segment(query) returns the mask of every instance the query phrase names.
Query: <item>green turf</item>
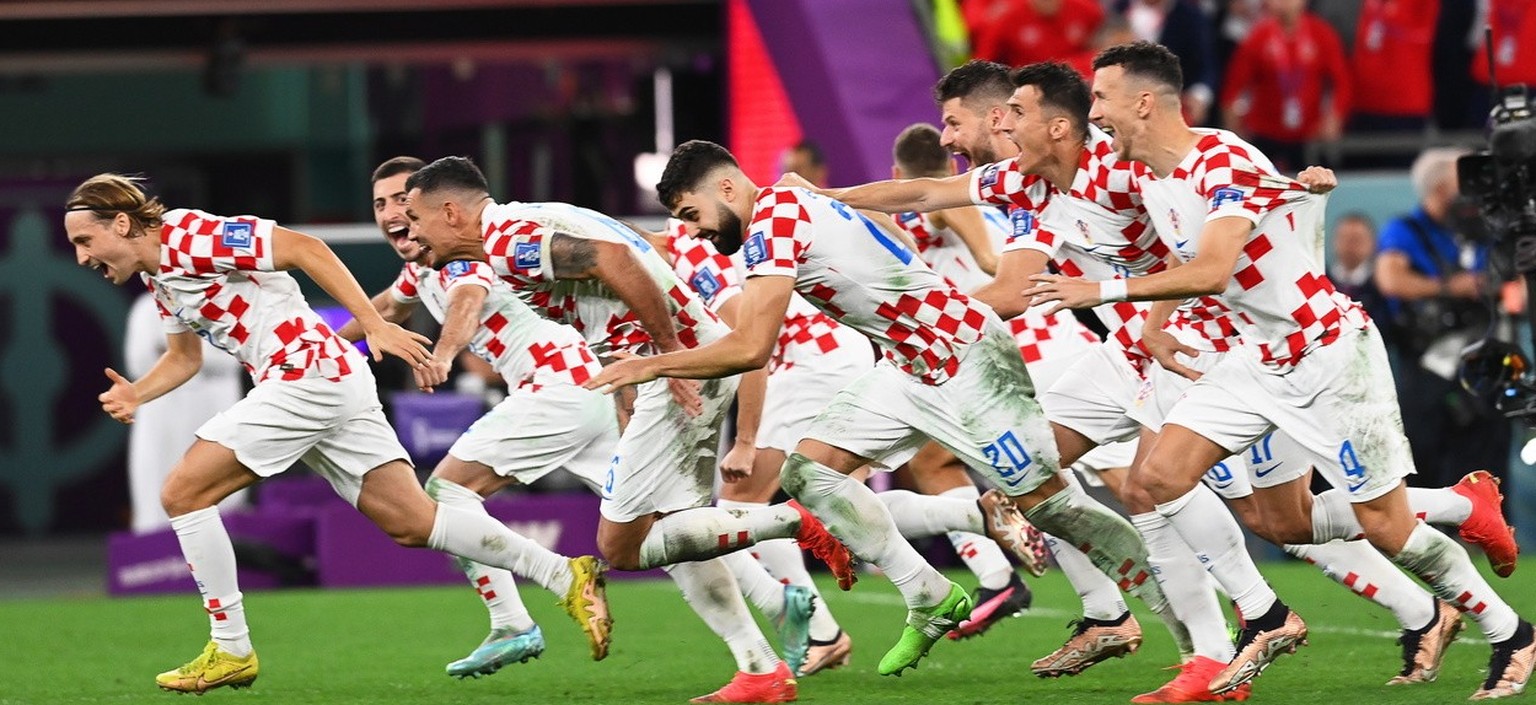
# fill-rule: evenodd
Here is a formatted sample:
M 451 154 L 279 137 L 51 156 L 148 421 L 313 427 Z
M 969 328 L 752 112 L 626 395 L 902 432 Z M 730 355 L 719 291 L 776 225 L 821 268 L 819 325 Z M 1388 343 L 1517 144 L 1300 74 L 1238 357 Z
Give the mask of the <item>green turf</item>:
M 466 653 L 485 635 L 484 613 L 472 590 L 449 588 L 346 591 L 298 590 L 247 594 L 246 601 L 262 663 L 261 678 L 250 691 L 214 691 L 198 702 L 458 704 L 680 703 L 721 686 L 735 671 L 724 647 L 690 614 L 669 582 L 619 582 L 610 591 L 617 620 L 613 652 L 604 663 L 591 663 L 581 634 L 542 590 L 525 589 L 526 600 L 543 627 L 550 647 L 542 658 L 478 680 L 458 681 L 443 675 L 443 664 Z M 898 679 L 875 675 L 875 663 L 899 633 L 904 613 L 893 587 L 880 577 L 867 576 L 848 594 L 827 585 L 831 608 L 856 640 L 852 667 L 801 679 L 801 700 L 808 703 L 1118 703 L 1167 681 L 1175 654 L 1157 619 L 1140 613 L 1149 640 L 1141 652 L 1060 681 L 1038 681 L 1028 673 L 1029 662 L 1059 645 L 1076 602 L 1059 572 L 1033 582 L 1037 595 L 1034 613 L 1007 621 L 983 637 L 961 643 L 941 642 L 919 668 Z M 195 656 L 206 641 L 206 623 L 195 596 L 0 602 L 0 703 L 167 703 L 185 697 L 156 691 L 152 677 Z M 1256 700 L 1277 703 L 1446 703 L 1463 701 L 1480 684 L 1488 652 L 1474 626 L 1450 652 L 1439 683 L 1390 689 L 1380 685 L 1400 667 L 1394 624 L 1387 613 L 1349 594 L 1303 564 L 1267 565 L 1264 572 L 1312 626 L 1312 645 L 1281 661 L 1257 683 Z M 1528 617 L 1536 612 L 1536 571 L 1528 567 L 1509 580 L 1492 581 Z

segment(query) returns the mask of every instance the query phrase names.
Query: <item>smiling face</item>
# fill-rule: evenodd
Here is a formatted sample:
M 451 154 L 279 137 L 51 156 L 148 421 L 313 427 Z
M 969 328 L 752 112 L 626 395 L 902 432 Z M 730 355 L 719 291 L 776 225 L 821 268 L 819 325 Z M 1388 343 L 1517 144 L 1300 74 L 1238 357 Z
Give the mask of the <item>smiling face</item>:
M 409 237 L 422 251 L 417 263 L 434 268 L 440 268 L 448 263 L 459 260 L 485 260 L 484 241 L 479 232 L 479 204 L 489 201 L 489 196 L 481 195 L 477 198 L 446 190 L 423 195 L 420 188 L 408 191 L 406 215 L 411 222 Z M 470 200 L 470 206 L 466 206 L 464 199 Z
M 146 237 L 131 238 L 126 236 L 131 232 L 131 219 L 125 213 L 118 213 L 112 219 L 102 220 L 91 211 L 71 211 L 66 213 L 64 223 L 67 236 L 74 248 L 78 264 L 102 271 L 104 277 L 116 285 L 121 285 L 138 273 L 148 271 L 144 264 L 144 247 L 151 244 Z M 159 247 L 156 241 L 152 246 Z
M 1143 92 L 1135 91 L 1120 65 L 1111 65 L 1096 70 L 1093 82 L 1093 93 L 1094 99 L 1089 116 L 1090 120 L 1113 135 L 1113 146 L 1117 157 L 1123 160 L 1138 159 L 1138 141 L 1145 130 L 1145 121 L 1141 119 L 1139 105 L 1142 100 L 1150 100 L 1150 96 Z
M 684 193 L 673 211 L 673 215 L 683 222 L 687 235 L 711 241 L 719 252 L 728 256 L 735 254 L 741 247 L 745 233 L 743 220 L 718 193 L 718 189 L 705 185 L 698 190 Z
M 425 253 L 419 243 L 410 238 L 411 221 L 407 215 L 408 200 L 404 185 L 410 173 L 402 173 L 375 181 L 373 185 L 373 211 L 376 223 L 387 241 L 404 261 L 419 263 Z
M 966 105 L 963 98 L 957 97 L 945 101 L 941 106 L 941 117 L 943 124 L 940 144 L 952 153 L 963 156 L 971 167 L 997 162 L 1000 158 L 992 145 L 992 128 L 990 111 L 976 112 Z

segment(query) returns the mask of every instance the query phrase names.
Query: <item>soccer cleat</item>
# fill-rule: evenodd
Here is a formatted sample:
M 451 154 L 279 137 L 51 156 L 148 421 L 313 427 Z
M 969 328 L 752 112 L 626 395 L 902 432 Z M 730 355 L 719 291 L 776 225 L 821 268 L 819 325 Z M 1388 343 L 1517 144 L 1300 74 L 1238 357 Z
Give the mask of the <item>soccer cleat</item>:
M 1212 693 L 1222 694 L 1233 690 L 1257 677 L 1262 671 L 1282 654 L 1295 652 L 1298 647 L 1307 644 L 1307 627 L 1303 620 L 1293 611 L 1286 607 L 1286 615 L 1280 627 L 1266 630 L 1255 627 L 1245 627 L 1240 631 L 1237 643 L 1237 652 L 1232 661 L 1210 681 L 1209 687 Z
M 1017 558 L 1026 570 L 1037 577 L 1046 573 L 1048 552 L 1043 535 L 1024 517 L 1011 498 L 994 488 L 982 494 L 977 503 L 983 518 L 983 524 L 986 535 Z
M 837 635 L 831 642 L 819 642 L 811 639 L 806 659 L 800 670 L 795 672 L 796 676 L 802 677 L 811 675 L 823 670 L 832 670 L 847 665 L 851 659 L 851 638 L 846 632 L 839 630 Z
M 576 621 L 588 638 L 591 648 L 592 660 L 597 661 L 603 660 L 608 654 L 613 623 L 606 598 L 606 563 L 592 556 L 581 556 L 569 559 L 569 566 L 572 573 L 572 583 L 567 594 L 558 604 Z
M 464 658 L 449 663 L 446 668 L 447 675 L 460 678 L 475 677 L 493 674 L 505 666 L 514 663 L 523 663 L 538 657 L 545 650 L 545 642 L 540 628 L 535 625 L 526 631 L 517 632 L 508 627 L 494 629 L 484 642 Z
M 1398 641 L 1402 647 L 1404 664 L 1400 674 L 1389 680 L 1386 685 L 1395 685 L 1432 682 L 1436 680 L 1444 654 L 1463 627 L 1460 612 L 1453 605 L 1436 599 L 1436 619 L 1421 630 L 1404 630 Z
M 810 644 L 810 619 L 815 609 L 814 594 L 808 588 L 787 584 L 784 588 L 784 611 L 775 624 L 785 660 L 789 666 L 791 674 L 799 675 L 808 655 Z
M 1251 693 L 1250 684 L 1245 684 L 1224 695 L 1213 694 L 1209 689 L 1210 680 L 1227 664 L 1207 657 L 1199 656 L 1176 667 L 1179 673 L 1173 680 L 1157 689 L 1134 697 L 1131 703 L 1177 703 L 1245 701 Z
M 1029 608 L 1032 603 L 1032 594 L 1028 587 L 1018 575 L 1014 574 L 1007 585 L 1001 590 L 993 590 L 983 587 L 978 587 L 974 600 L 975 604 L 970 617 L 946 635 L 953 640 L 979 636 L 1004 619 L 1016 615 Z
M 214 688 L 223 687 L 238 689 L 249 687 L 257 678 L 259 670 L 259 660 L 254 651 L 243 659 L 218 649 L 216 642 L 210 641 L 198 657 L 179 668 L 159 674 L 156 678 L 157 685 L 163 690 L 187 693 L 201 694 Z
M 1494 645 L 1489 667 L 1489 673 L 1482 687 L 1471 696 L 1471 700 L 1493 699 L 1514 696 L 1523 692 L 1536 665 L 1536 643 L 1530 623 L 1521 620 L 1514 637 Z
M 1135 652 L 1142 643 L 1142 631 L 1136 619 L 1127 611 L 1114 621 L 1085 618 L 1068 623 L 1075 628 L 1072 636 L 1054 652 L 1033 662 L 1030 669 L 1037 677 L 1050 678 L 1077 674 L 1095 664 L 1113 657 L 1123 657 Z
M 1501 577 L 1507 577 L 1513 573 L 1517 565 L 1519 549 L 1514 536 L 1513 528 L 1509 526 L 1502 510 L 1502 496 L 1499 479 L 1483 470 L 1468 473 L 1450 489 L 1467 498 L 1472 504 L 1471 516 L 1458 527 L 1461 538 L 1480 547 L 1487 557 L 1495 573 Z
M 739 671 L 727 685 L 712 693 L 691 699 L 691 703 L 781 703 L 792 702 L 797 699 L 797 683 L 786 664 L 780 662 L 774 672 L 766 674 L 750 674 Z
M 836 578 L 840 589 L 845 591 L 850 590 L 857 579 L 852 566 L 853 558 L 846 546 L 828 532 L 823 524 L 802 505 L 797 501 L 791 500 L 787 503 L 801 515 L 801 524 L 796 536 L 797 541 L 802 548 L 810 551 L 817 558 L 825 563 Z
M 900 675 L 906 668 L 916 668 L 918 663 L 941 637 L 969 616 L 972 606 L 972 598 L 958 585 L 952 583 L 949 592 L 943 600 L 932 607 L 924 609 L 909 609 L 907 622 L 897 643 L 882 658 L 877 669 L 880 675 Z

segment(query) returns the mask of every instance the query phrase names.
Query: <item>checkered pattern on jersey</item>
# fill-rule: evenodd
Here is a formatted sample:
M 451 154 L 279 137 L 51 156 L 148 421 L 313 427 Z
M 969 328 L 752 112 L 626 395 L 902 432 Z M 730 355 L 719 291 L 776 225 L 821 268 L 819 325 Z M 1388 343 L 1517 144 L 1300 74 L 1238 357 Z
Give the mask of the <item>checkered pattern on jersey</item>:
M 932 250 L 945 244 L 942 237 L 932 226 L 927 214 L 912 211 L 908 211 L 893 215 L 893 221 L 913 238 L 920 256 L 924 255 Z M 928 257 L 924 257 L 924 261 L 928 261 Z
M 1209 343 L 1213 351 L 1224 352 L 1234 348 L 1241 343 L 1241 335 L 1235 321 L 1237 316 L 1234 312 L 1218 299 L 1210 296 L 1203 296 L 1192 300 L 1179 308 L 1170 319 L 1170 325 L 1184 328 L 1194 332 Z
M 1266 214 L 1307 194 L 1308 188 L 1296 181 L 1278 175 L 1257 165 L 1254 158 L 1244 146 L 1226 141 L 1221 133 L 1212 133 L 1204 136 L 1196 145 L 1197 158 L 1187 169 L 1183 166 L 1176 168 L 1169 178 L 1187 180 L 1196 185 L 1198 192 L 1210 205 L 1209 218 L 1235 215 L 1256 221 Z
M 518 388 L 530 388 L 533 392 L 547 385 L 558 383 L 580 385 L 594 377 L 601 369 L 601 365 L 584 341 L 578 340 L 564 343 L 538 342 L 526 348 L 534 363 L 533 374 L 523 380 Z
M 391 285 L 389 291 L 392 297 L 397 301 L 403 303 L 415 303 L 421 301 L 421 292 L 418 284 L 421 276 L 420 267 L 413 262 L 406 262 Z
M 742 282 L 738 271 L 730 258 L 720 253 L 711 241 L 688 236 L 684 230 L 681 222 L 671 218 L 668 222 L 668 233 L 667 248 L 673 263 L 673 268 L 679 278 L 689 286 L 711 310 L 718 312 L 719 306 L 740 292 Z
M 841 325 L 824 313 L 818 311 L 811 315 L 787 316 L 781 329 L 770 362 L 769 370 L 770 374 L 793 367 L 794 363 L 792 358 L 801 359 L 806 355 L 817 355 L 830 353 L 839 347 L 835 332 Z
M 1111 138 L 1096 128 L 1091 128 L 1089 140 L 1080 156 L 1079 167 L 1068 195 L 1091 202 L 1110 212 L 1133 216 L 1139 215 L 1142 210 L 1140 193 L 1135 184 L 1136 178 L 1146 172 L 1141 163 L 1121 160 L 1114 155 Z M 1036 211 L 1046 208 L 1051 199 L 1060 192 L 1040 176 L 1022 173 L 1016 157 L 977 169 L 972 179 L 972 197 L 976 202 L 1023 208 Z M 1138 233 L 1126 237 L 1130 241 L 1137 241 Z
M 1047 315 L 1030 311 L 1008 321 L 1012 333 L 1019 346 L 1022 357 L 1026 363 L 1037 362 L 1044 358 L 1050 349 L 1052 343 L 1065 337 L 1074 336 L 1087 343 L 1100 343 L 1100 339 L 1085 327 L 1080 324 L 1070 311 Z
M 226 218 L 191 209 L 175 209 L 165 212 L 161 232 L 161 262 L 157 273 L 148 279 L 162 315 L 175 317 L 181 324 L 235 355 L 257 384 L 271 379 L 292 380 L 316 377 L 337 381 L 354 370 L 347 356 L 354 350 L 318 317 L 303 300 L 292 277 L 273 270 L 271 242 L 274 223 L 248 216 Z
M 761 190 L 754 204 L 754 213 L 747 231 L 749 241 L 760 240 L 764 251 L 760 257 L 749 251 L 744 252 L 748 271 L 757 274 L 795 275 L 811 240 L 810 215 L 793 190 L 769 187 Z M 754 246 L 754 242 L 747 242 L 742 246 L 749 250 Z

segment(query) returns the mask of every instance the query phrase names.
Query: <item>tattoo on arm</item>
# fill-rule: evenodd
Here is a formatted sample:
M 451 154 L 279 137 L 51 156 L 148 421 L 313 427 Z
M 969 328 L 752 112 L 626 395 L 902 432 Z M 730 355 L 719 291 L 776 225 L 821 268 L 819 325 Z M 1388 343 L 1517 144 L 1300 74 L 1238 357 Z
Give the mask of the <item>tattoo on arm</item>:
M 592 241 L 560 232 L 555 232 L 548 243 L 550 259 L 555 277 L 559 279 L 588 279 L 596 265 L 596 251 Z

